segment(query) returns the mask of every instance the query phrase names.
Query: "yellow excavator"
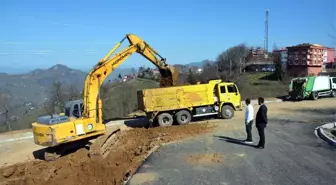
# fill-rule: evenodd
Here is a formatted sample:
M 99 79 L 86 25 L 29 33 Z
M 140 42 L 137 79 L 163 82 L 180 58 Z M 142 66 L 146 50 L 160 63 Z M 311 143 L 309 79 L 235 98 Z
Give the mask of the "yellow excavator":
M 172 66 L 166 64 L 166 59 L 162 57 L 151 47 L 143 40 L 134 34 L 128 34 L 111 49 L 105 57 L 98 62 L 88 74 L 85 81 L 84 90 L 84 99 L 71 101 L 66 103 L 64 109 L 64 113 L 59 115 L 54 114 L 38 117 L 36 122 L 32 123 L 35 144 L 47 147 L 44 154 L 44 157 L 46 161 L 54 160 L 73 149 L 86 146 L 90 139 L 100 137 L 106 137 L 106 126 L 103 122 L 102 111 L 102 101 L 100 97 L 100 88 L 104 81 L 114 70 L 116 68 L 135 52 L 140 54 L 154 64 L 159 70 L 161 75 L 160 84 L 161 87 L 167 87 L 176 85 L 178 78 L 178 70 Z M 129 41 L 129 46 L 112 56 L 126 39 Z

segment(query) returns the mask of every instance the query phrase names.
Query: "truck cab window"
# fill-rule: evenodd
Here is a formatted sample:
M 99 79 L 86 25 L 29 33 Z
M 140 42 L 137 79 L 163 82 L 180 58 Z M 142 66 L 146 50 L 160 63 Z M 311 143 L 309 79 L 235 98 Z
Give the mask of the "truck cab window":
M 220 89 L 221 94 L 222 93 L 226 93 L 226 91 L 225 86 L 221 86 Z
M 332 82 L 335 83 L 336 83 L 336 78 L 332 78 Z
M 234 85 L 228 85 L 227 87 L 228 89 L 228 93 L 236 93 L 236 89 L 235 89 Z

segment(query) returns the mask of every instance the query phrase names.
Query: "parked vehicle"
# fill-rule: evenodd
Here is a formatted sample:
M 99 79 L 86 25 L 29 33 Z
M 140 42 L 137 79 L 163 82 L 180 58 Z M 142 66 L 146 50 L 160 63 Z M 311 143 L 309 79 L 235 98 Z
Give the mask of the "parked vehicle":
M 151 122 L 156 122 L 161 126 L 168 126 L 172 125 L 174 121 L 181 125 L 187 124 L 195 117 L 207 116 L 212 115 L 217 115 L 225 119 L 230 119 L 233 117 L 236 110 L 241 110 L 241 95 L 236 85 L 231 82 L 222 82 L 222 80 L 212 80 L 205 84 L 188 85 L 163 88 L 147 89 L 138 91 L 138 102 L 139 110 L 144 111 Z
M 319 98 L 319 97 L 323 97 L 327 96 L 336 97 L 336 77 L 322 76 L 312 76 L 310 77 L 305 77 L 293 78 L 291 81 L 289 88 L 289 93 L 290 99 L 310 99 L 308 98 L 315 100 Z

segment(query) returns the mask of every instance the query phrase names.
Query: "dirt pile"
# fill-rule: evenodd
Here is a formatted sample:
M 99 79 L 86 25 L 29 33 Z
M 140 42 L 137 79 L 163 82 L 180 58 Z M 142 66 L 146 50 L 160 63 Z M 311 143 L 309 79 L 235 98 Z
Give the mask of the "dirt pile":
M 36 184 L 34 185 L 43 184 L 65 184 L 69 185 L 74 184 L 122 184 L 125 179 L 134 173 L 145 158 L 150 150 L 161 144 L 193 136 L 211 131 L 216 126 L 208 124 L 193 124 L 184 126 L 176 126 L 165 128 L 154 128 L 148 129 L 140 128 L 123 131 L 118 140 L 118 145 L 113 145 L 114 148 L 105 159 L 101 158 L 89 158 L 87 149 L 81 149 L 76 152 L 63 157 L 55 161 L 50 162 L 40 161 L 35 161 L 18 164 L 6 167 L 0 169 L 0 185 L 6 184 Z
M 189 164 L 196 165 L 206 165 L 219 164 L 223 162 L 223 158 L 222 154 L 218 153 L 202 153 L 198 154 L 194 154 L 187 157 L 187 161 Z

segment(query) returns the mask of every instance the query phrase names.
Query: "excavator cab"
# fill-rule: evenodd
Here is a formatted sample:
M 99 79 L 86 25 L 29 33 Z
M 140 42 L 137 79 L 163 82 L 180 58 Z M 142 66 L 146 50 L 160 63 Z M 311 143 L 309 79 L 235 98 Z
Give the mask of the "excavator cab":
M 65 116 L 76 118 L 84 117 L 83 116 L 84 109 L 83 100 L 81 99 L 77 100 L 75 100 L 67 102 L 65 106 L 64 112 Z

